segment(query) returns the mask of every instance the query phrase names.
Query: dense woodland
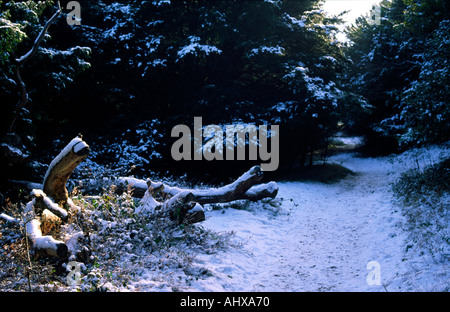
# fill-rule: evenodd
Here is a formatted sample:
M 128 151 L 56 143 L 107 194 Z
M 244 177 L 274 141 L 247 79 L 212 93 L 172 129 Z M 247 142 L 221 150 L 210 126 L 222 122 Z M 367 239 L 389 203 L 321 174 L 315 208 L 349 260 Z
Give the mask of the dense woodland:
M 235 177 L 257 162 L 203 161 L 179 162 L 173 161 L 169 151 L 175 139 L 170 136 L 171 127 L 181 123 L 191 127 L 195 116 L 202 116 L 204 124 L 229 124 L 280 125 L 280 167 L 275 174 L 280 175 L 295 168 L 308 166 L 313 154 L 325 156 L 332 137 L 339 131 L 365 136 L 366 140 L 364 151 L 370 155 L 391 153 L 413 146 L 447 141 L 449 137 L 450 22 L 448 2 L 444 0 L 382 0 L 380 23 L 375 23 L 366 15 L 346 30 L 349 42 L 342 42 L 336 39 L 340 16 L 326 16 L 320 0 L 300 1 L 81 1 L 81 25 L 67 25 L 67 1 L 60 1 L 62 13 L 49 28 L 34 56 L 22 64 L 16 61 L 31 49 L 42 29 L 59 8 L 56 1 L 42 1 L 0 1 L 0 97 L 2 105 L 0 158 L 3 183 L 10 179 L 23 179 L 40 182 L 49 162 L 71 138 L 81 132 L 92 148 L 89 164 L 106 166 L 118 174 L 128 173 L 147 177 L 153 174 L 166 174 L 214 177 L 213 182 Z

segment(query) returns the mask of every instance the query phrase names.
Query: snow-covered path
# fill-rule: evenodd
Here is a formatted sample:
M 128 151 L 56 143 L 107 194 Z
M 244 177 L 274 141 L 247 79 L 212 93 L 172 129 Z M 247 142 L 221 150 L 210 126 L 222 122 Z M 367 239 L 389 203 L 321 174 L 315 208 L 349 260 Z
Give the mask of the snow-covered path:
M 228 209 L 220 211 L 214 210 L 209 212 L 204 227 L 219 231 L 235 231 L 236 239 L 243 243 L 242 247 L 212 255 L 199 255 L 197 260 L 212 270 L 212 276 L 206 279 L 200 280 L 193 285 L 194 290 L 207 291 L 396 291 L 412 290 L 403 283 L 408 270 L 402 259 L 404 252 L 404 234 L 397 225 L 402 218 L 401 213 L 393 206 L 389 183 L 394 179 L 394 166 L 385 159 L 358 158 L 350 154 L 342 154 L 334 157 L 332 161 L 343 165 L 356 173 L 337 183 L 329 185 L 320 183 L 304 182 L 287 182 L 279 183 L 280 189 L 278 197 L 283 199 L 281 211 L 275 212 L 269 209 L 251 207 L 245 210 Z M 381 285 L 369 285 L 366 278 L 373 269 L 365 268 L 370 261 L 377 261 L 380 265 Z

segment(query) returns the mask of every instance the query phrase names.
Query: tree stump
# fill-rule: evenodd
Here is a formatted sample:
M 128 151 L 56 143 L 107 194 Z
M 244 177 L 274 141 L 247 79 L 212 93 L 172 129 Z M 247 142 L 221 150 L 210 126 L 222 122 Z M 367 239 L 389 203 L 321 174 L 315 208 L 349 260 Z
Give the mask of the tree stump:
M 66 188 L 66 184 L 73 171 L 81 162 L 87 158 L 90 150 L 88 145 L 83 141 L 81 136 L 78 136 L 71 141 L 51 163 L 44 178 L 43 186 L 43 190 L 46 195 L 53 199 L 54 202 L 63 207 L 67 205 L 69 197 L 68 196 L 68 192 Z

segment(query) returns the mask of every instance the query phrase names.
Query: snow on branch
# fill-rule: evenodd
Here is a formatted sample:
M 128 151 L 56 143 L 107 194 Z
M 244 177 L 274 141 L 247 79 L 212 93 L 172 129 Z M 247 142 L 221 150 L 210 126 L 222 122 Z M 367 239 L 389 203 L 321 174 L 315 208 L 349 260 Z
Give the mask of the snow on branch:
M 198 51 L 203 52 L 207 55 L 214 53 L 221 54 L 222 50 L 214 46 L 202 44 L 199 43 L 200 39 L 199 37 L 195 36 L 190 36 L 188 39 L 190 40 L 190 44 L 183 47 L 178 51 L 178 59 L 175 61 L 177 62 L 188 54 L 198 55 L 197 54 Z
M 22 65 L 27 61 L 33 57 L 36 53 L 49 28 L 57 19 L 60 15 L 62 13 L 59 1 L 58 2 L 58 9 L 54 14 L 46 23 L 36 39 L 31 49 L 25 54 L 21 57 L 15 60 L 18 65 Z

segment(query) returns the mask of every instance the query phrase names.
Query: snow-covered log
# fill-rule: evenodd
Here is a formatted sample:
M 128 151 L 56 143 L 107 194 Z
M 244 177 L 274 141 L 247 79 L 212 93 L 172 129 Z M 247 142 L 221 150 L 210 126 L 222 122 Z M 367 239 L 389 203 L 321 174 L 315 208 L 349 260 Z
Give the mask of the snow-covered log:
M 220 203 L 224 203 L 240 199 L 246 196 L 242 195 L 247 191 L 254 185 L 261 181 L 263 174 L 260 166 L 254 166 L 248 171 L 242 175 L 235 181 L 232 183 L 219 188 L 212 188 L 201 190 L 193 190 L 194 200 L 195 201 L 201 204 Z M 164 188 L 164 192 L 173 196 L 180 192 L 185 191 L 182 189 L 172 187 Z
M 273 181 L 266 184 L 262 184 L 256 185 L 252 187 L 244 193 L 242 195 L 242 199 L 246 199 L 252 201 L 257 201 L 266 198 L 274 198 L 277 196 L 279 188 L 277 183 Z
M 60 207 L 55 203 L 48 197 L 47 197 L 45 193 L 40 190 L 33 190 L 31 194 L 31 195 L 35 197 L 35 208 L 39 209 L 40 212 L 44 209 L 48 209 L 49 210 L 63 221 L 67 221 L 68 217 L 68 212 L 64 209 Z
M 193 200 L 201 204 L 224 203 L 242 199 L 247 199 L 256 201 L 268 197 L 274 198 L 277 195 L 278 187 L 276 183 L 272 182 L 268 184 L 256 185 L 262 180 L 263 174 L 260 166 L 254 166 L 232 183 L 219 188 L 213 188 L 196 190 L 192 190 L 193 196 Z M 163 192 L 173 195 L 184 190 L 171 187 L 173 188 L 165 188 Z
M 38 253 L 41 253 L 45 255 L 58 257 L 65 258 L 68 253 L 68 249 L 65 243 L 61 241 L 57 240 L 50 236 L 43 236 L 40 225 L 40 221 L 37 219 L 35 206 L 36 206 L 38 196 L 42 196 L 42 192 L 38 190 L 39 191 L 33 191 L 31 195 L 35 198 L 27 204 L 24 210 L 25 216 L 25 227 L 27 235 L 32 244 L 33 249 Z
M 201 222 L 205 219 L 205 215 L 202 205 L 213 203 L 224 203 L 244 199 L 256 201 L 266 198 L 275 198 L 278 192 L 278 186 L 276 182 L 272 182 L 265 184 L 258 184 L 262 178 L 262 172 L 260 166 L 255 166 L 238 178 L 235 182 L 219 188 L 199 189 L 184 189 L 165 185 L 161 182 L 146 181 L 133 178 L 120 178 L 116 180 L 117 191 L 123 191 L 126 187 L 130 187 L 133 191 L 133 196 L 142 197 L 141 204 L 136 211 L 139 212 L 143 211 L 152 212 L 159 209 L 163 209 L 167 211 L 171 217 L 180 223 L 184 222 L 189 223 Z M 168 198 L 163 203 L 156 200 L 157 196 L 164 198 Z
M 4 213 L 1 213 L 0 216 L 0 218 L 6 221 L 7 222 L 14 224 L 19 224 L 20 222 L 19 220 L 8 215 Z
M 53 199 L 53 201 L 62 206 L 66 205 L 68 202 L 68 192 L 66 188 L 66 183 L 73 171 L 88 155 L 90 150 L 88 145 L 83 141 L 81 136 L 78 136 L 71 141 L 51 163 L 44 178 L 43 187 L 43 192 Z
M 65 258 L 68 253 L 68 249 L 65 243 L 61 241 L 56 240 L 51 236 L 42 236 L 42 233 L 40 229 L 40 223 L 37 219 L 33 219 L 26 224 L 26 229 L 28 237 L 31 241 L 34 249 L 37 253 L 42 253 L 46 255 L 51 256 Z
M 168 200 L 163 204 L 163 208 L 169 212 L 170 217 L 178 222 L 179 224 L 184 223 L 188 223 L 190 224 L 200 222 L 205 220 L 205 216 L 203 208 L 202 206 L 194 201 L 193 202 L 194 196 L 191 191 L 183 191 L 174 196 Z
M 134 178 L 125 177 L 117 179 L 116 182 L 119 191 L 123 190 L 127 185 L 133 189 L 133 196 L 142 198 L 147 190 L 158 189 L 158 192 L 167 196 L 174 196 L 187 190 L 193 194 L 193 201 L 200 204 L 221 203 L 232 202 L 230 201 L 245 199 L 253 201 L 257 201 L 266 198 L 275 198 L 278 192 L 278 186 L 276 182 L 272 182 L 265 184 L 257 184 L 262 180 L 263 172 L 259 166 L 255 166 L 245 173 L 234 182 L 225 186 L 219 188 L 199 189 L 186 189 L 165 185 L 161 188 L 162 183 L 158 182 L 146 181 Z
M 185 223 L 191 224 L 203 221 L 205 220 L 205 214 L 202 206 L 194 201 L 193 200 L 193 193 L 187 190 L 179 193 L 162 203 L 158 201 L 154 198 L 157 194 L 163 191 L 164 187 L 163 183 L 154 183 L 157 187 L 152 187 L 149 181 L 149 187 L 142 199 L 141 204 L 136 210 L 137 213 L 145 212 L 149 213 L 153 213 L 158 210 L 161 210 L 168 214 L 171 219 L 176 220 L 178 224 Z

